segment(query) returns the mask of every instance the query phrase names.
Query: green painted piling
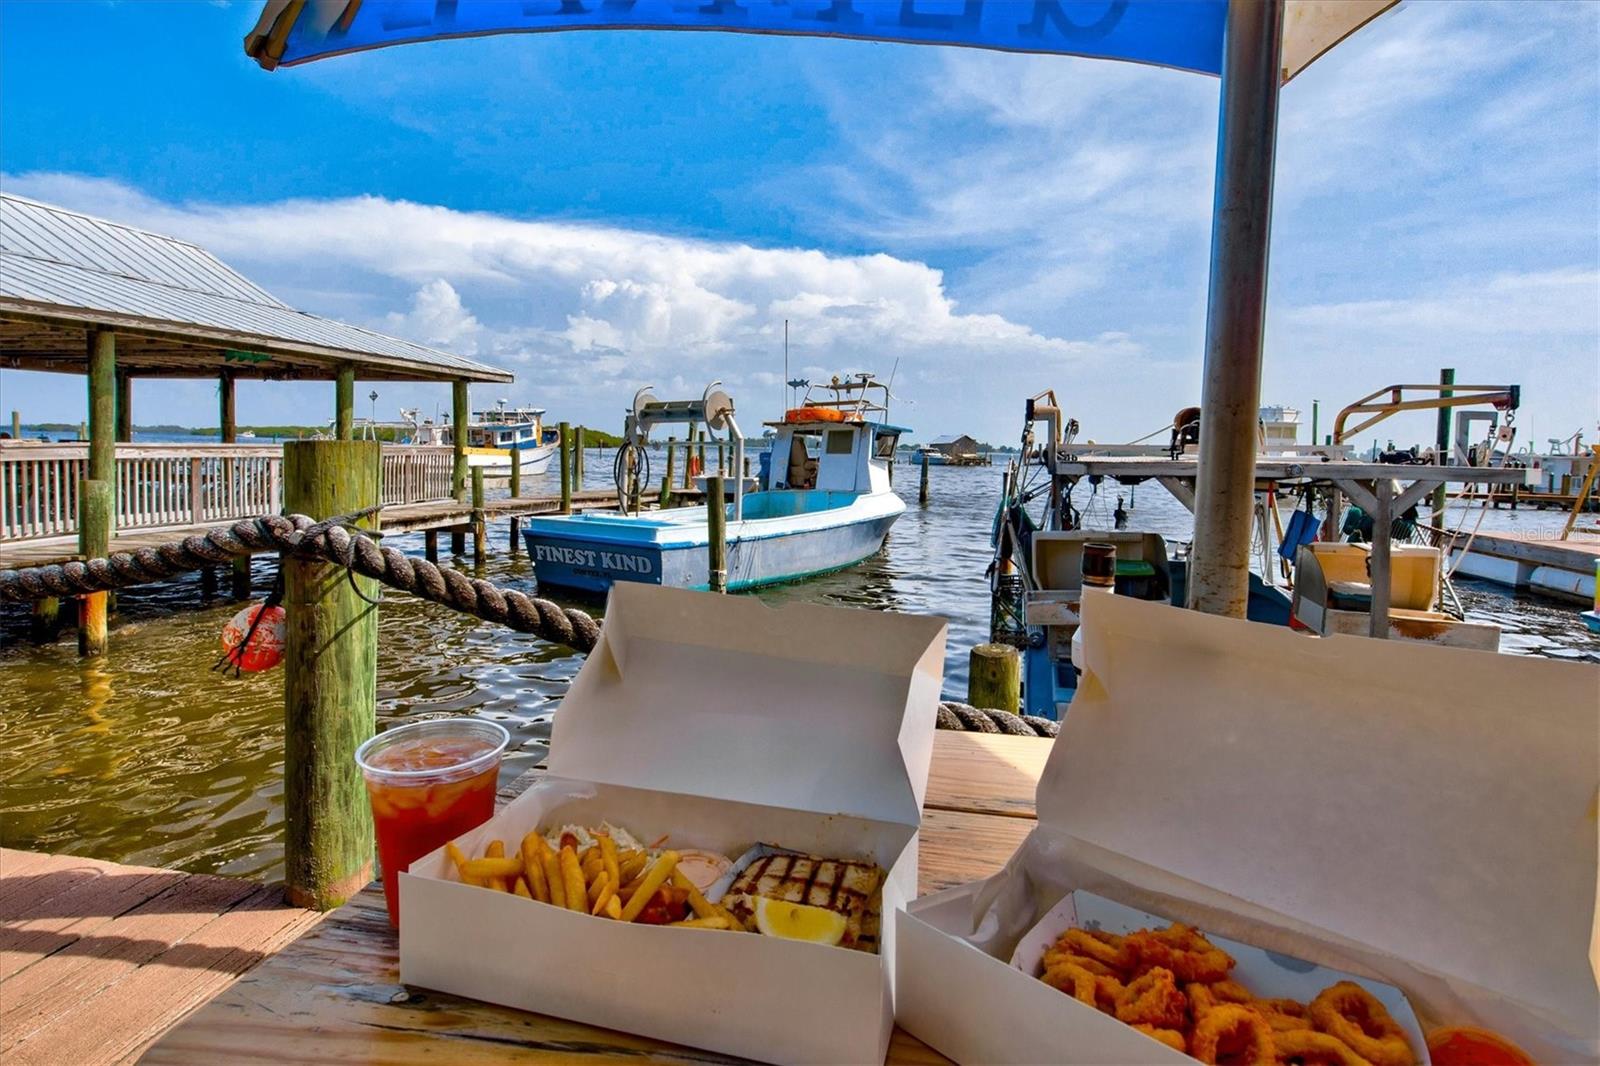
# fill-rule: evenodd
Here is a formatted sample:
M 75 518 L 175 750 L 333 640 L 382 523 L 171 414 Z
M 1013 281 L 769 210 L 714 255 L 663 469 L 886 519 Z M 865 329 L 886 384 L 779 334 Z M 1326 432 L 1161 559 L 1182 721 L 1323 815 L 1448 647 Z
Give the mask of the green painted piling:
M 355 373 L 353 365 L 340 365 L 337 371 L 335 385 L 335 436 L 337 440 L 348 441 L 353 439 L 354 398 Z
M 469 385 L 465 380 L 452 381 L 452 433 L 453 453 L 452 495 L 459 503 L 466 500 L 468 465 L 466 451 L 470 413 Z
M 131 377 L 125 370 L 120 370 L 115 373 L 115 438 L 117 442 L 132 442 L 133 413 L 131 394 Z
M 485 495 L 484 484 L 484 472 L 482 467 L 474 467 L 471 471 L 472 529 L 474 560 L 475 564 L 480 566 L 485 562 L 486 546 L 486 528 L 484 508 Z
M 114 521 L 114 496 L 111 481 L 84 479 L 79 482 L 79 552 L 85 558 L 103 558 L 109 555 L 111 534 Z M 78 643 L 80 656 L 89 657 L 105 654 L 107 644 L 108 592 L 95 592 L 80 596 L 78 606 Z
M 719 474 L 707 478 L 706 502 L 708 531 L 709 585 L 711 592 L 724 593 L 727 588 L 726 538 L 726 507 L 724 503 L 724 480 Z
M 521 480 L 522 466 L 520 453 L 513 449 L 511 457 L 509 491 L 512 498 L 521 498 Z
M 975 707 L 999 709 L 1015 714 L 1020 710 L 1021 659 L 1018 649 L 1007 644 L 989 643 L 975 646 L 969 654 L 969 680 L 968 703 Z
M 284 743 L 285 891 L 290 904 L 321 910 L 336 908 L 372 881 L 374 842 L 369 803 L 353 753 L 375 730 L 377 608 L 357 595 L 344 568 L 325 562 L 287 556 L 282 559 L 287 617 L 284 661 L 285 737 Z M 380 453 L 377 441 L 307 441 L 284 444 L 284 508 L 320 519 L 370 507 L 379 500 Z M 378 586 L 371 578 L 354 578 L 362 594 L 375 600 Z
M 564 421 L 559 424 L 561 481 L 560 485 L 561 505 L 560 514 L 572 514 L 572 469 L 571 452 L 572 436 L 570 424 Z

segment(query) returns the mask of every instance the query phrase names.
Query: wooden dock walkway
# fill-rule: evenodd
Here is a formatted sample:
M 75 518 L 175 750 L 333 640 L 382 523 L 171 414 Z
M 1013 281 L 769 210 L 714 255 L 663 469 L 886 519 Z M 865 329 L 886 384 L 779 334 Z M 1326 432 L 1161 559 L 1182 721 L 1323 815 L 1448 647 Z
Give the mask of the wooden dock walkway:
M 281 889 L 244 880 L 122 865 L 90 859 L 0 848 L 0 1061 L 10 1066 L 56 1066 L 130 1062 L 180 1020 L 234 983 L 239 977 L 317 924 L 323 915 L 285 905 Z
M 393 534 L 464 528 L 469 524 L 473 510 L 470 503 L 445 500 L 386 506 L 381 513 L 381 531 Z M 80 558 L 76 534 L 11 542 L 0 540 L 0 566 L 9 568 L 45 565 Z M 224 521 L 200 524 L 186 524 L 139 530 L 112 536 L 111 551 L 129 551 L 154 546 L 205 532 Z M 486 500 L 484 507 L 486 520 L 554 514 L 560 511 L 560 496 L 542 496 Z M 588 490 L 572 494 L 574 512 L 609 509 L 616 507 L 616 493 L 611 490 Z

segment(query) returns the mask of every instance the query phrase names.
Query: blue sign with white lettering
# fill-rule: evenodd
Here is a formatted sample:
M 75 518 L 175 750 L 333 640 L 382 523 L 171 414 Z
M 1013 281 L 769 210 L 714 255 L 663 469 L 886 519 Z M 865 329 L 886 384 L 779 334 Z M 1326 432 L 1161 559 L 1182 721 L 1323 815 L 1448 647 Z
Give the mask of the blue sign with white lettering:
M 814 36 L 974 47 L 1006 51 L 1078 55 L 1147 63 L 1214 75 L 1220 73 L 1227 0 L 520 0 L 312 0 L 302 8 L 272 0 L 245 47 L 264 66 L 291 65 L 334 55 L 402 43 L 503 33 L 603 29 L 675 29 Z

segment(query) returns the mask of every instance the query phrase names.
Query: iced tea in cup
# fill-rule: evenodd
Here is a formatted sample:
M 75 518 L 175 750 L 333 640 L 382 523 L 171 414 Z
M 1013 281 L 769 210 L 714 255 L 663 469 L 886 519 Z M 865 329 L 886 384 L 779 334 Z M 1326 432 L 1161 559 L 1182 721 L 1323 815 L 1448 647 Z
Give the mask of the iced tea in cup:
M 500 760 L 510 738 L 508 732 L 497 724 L 472 717 L 428 720 L 386 730 L 362 744 L 354 755 L 363 773 L 371 802 L 390 924 L 398 928 L 398 874 L 412 862 L 489 819 L 494 811 Z

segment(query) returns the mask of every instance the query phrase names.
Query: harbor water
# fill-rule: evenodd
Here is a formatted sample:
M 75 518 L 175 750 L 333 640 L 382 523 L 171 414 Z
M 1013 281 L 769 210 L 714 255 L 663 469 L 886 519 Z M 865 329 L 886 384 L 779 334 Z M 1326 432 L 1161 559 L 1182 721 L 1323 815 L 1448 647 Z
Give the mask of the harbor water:
M 221 599 L 203 603 L 199 577 L 192 574 L 182 581 L 122 592 L 104 659 L 80 661 L 70 631 L 57 643 L 41 647 L 27 640 L 27 612 L 13 605 L 0 609 L 0 838 L 3 845 L 148 865 L 276 879 L 280 863 L 283 735 L 281 670 L 235 678 L 213 671 L 221 628 L 240 606 Z M 502 773 L 506 781 L 538 764 L 545 754 L 553 716 L 582 659 L 574 653 L 397 593 L 387 593 L 380 617 L 378 715 L 385 724 L 425 716 L 475 714 L 501 722 L 514 736 Z M 901 465 L 896 474 L 909 504 L 880 555 L 851 570 L 754 594 L 774 605 L 797 601 L 943 615 L 950 624 L 944 693 L 964 699 L 968 649 L 988 638 L 988 538 L 1003 467 L 933 469 L 929 506 L 915 504 L 917 469 Z M 1578 621 L 1574 606 L 1523 596 L 1479 582 L 1459 581 L 1468 616 L 1503 626 L 1503 650 L 1600 662 L 1600 644 Z M 1129 492 L 1107 483 L 1094 493 L 1081 484 L 1075 500 L 1088 527 L 1108 527 L 1120 493 L 1131 524 L 1185 542 L 1193 528 L 1188 512 L 1153 482 Z M 530 590 L 535 578 L 525 552 L 508 553 L 505 524 L 491 527 L 491 552 L 482 577 Z M 1558 530 L 1562 515 L 1525 511 L 1487 511 L 1482 529 Z M 588 452 L 586 487 L 601 488 L 610 478 L 612 452 Z M 254 564 L 257 596 L 270 587 L 276 560 L 259 556 Z M 411 534 L 392 543 L 420 555 L 423 537 Z M 555 476 L 549 475 L 525 490 L 555 492 Z

